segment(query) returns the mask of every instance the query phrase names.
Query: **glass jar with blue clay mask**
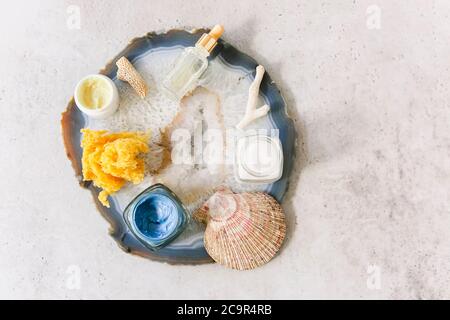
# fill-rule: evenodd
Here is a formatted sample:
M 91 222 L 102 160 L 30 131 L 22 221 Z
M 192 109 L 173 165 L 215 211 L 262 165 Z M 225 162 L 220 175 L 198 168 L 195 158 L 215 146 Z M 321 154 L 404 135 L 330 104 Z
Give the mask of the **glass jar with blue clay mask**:
M 186 210 L 176 195 L 169 189 L 161 184 L 156 184 L 145 190 L 134 199 L 127 207 L 124 212 L 124 218 L 130 230 L 137 239 L 147 247 L 152 250 L 157 250 L 167 245 L 177 237 L 184 229 L 188 221 L 188 216 Z

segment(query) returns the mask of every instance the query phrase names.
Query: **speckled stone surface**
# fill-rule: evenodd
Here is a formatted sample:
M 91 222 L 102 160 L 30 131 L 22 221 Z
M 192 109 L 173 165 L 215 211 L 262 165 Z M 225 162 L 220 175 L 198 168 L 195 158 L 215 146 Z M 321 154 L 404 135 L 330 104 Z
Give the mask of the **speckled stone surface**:
M 450 298 L 450 93 L 449 89 L 450 71 L 450 3 L 446 1 L 278 1 L 138 1 L 128 2 L 88 1 L 17 1 L 1 4 L 0 17 L 1 40 L 0 57 L 0 170 L 0 298 L 176 298 L 180 299 L 227 298 Z M 300 135 L 297 164 L 289 193 L 284 204 L 289 224 L 288 240 L 277 258 L 264 267 L 249 272 L 237 272 L 215 265 L 191 266 L 171 266 L 128 255 L 121 251 L 109 235 L 107 222 L 97 213 L 89 193 L 79 188 L 63 149 L 59 120 L 78 79 L 99 69 L 134 37 L 150 31 L 182 27 L 211 26 L 219 21 L 226 26 L 225 39 L 261 62 L 283 91 Z M 78 10 L 70 5 L 80 8 L 80 29 L 73 29 L 72 15 Z

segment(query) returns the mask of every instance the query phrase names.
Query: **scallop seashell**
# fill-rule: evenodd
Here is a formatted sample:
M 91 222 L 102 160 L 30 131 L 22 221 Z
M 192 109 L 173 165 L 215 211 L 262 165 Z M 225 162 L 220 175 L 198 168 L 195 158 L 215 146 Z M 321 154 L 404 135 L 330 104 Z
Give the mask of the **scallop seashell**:
M 207 224 L 204 237 L 205 248 L 210 256 L 218 263 L 234 269 L 242 270 L 253 269 L 270 261 L 279 250 L 286 235 L 285 217 L 281 205 L 272 197 L 266 193 L 258 192 L 234 193 L 228 189 L 221 189 L 214 194 L 203 206 L 194 213 L 194 218 Z

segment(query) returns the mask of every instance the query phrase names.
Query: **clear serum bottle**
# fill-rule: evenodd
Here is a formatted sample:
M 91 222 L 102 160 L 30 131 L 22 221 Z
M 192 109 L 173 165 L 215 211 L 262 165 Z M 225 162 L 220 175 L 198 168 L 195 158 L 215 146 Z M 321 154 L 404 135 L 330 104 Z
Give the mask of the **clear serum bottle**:
M 199 79 L 208 67 L 208 57 L 216 45 L 217 41 L 224 32 L 224 28 L 220 25 L 217 25 L 208 33 L 203 34 L 194 47 L 189 47 L 185 49 L 176 61 L 173 68 L 166 77 L 163 82 L 163 90 L 169 97 L 177 101 L 181 100 L 184 96 L 192 91 L 197 87 Z

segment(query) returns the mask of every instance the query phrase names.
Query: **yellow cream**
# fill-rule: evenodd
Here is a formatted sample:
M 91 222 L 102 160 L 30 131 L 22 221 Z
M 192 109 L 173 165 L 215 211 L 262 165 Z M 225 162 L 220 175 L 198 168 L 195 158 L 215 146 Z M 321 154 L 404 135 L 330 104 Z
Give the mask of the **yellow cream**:
M 100 109 L 104 107 L 111 102 L 113 94 L 113 90 L 110 84 L 106 80 L 99 77 L 91 77 L 84 80 L 80 85 L 78 93 L 78 97 L 83 106 L 90 109 Z

